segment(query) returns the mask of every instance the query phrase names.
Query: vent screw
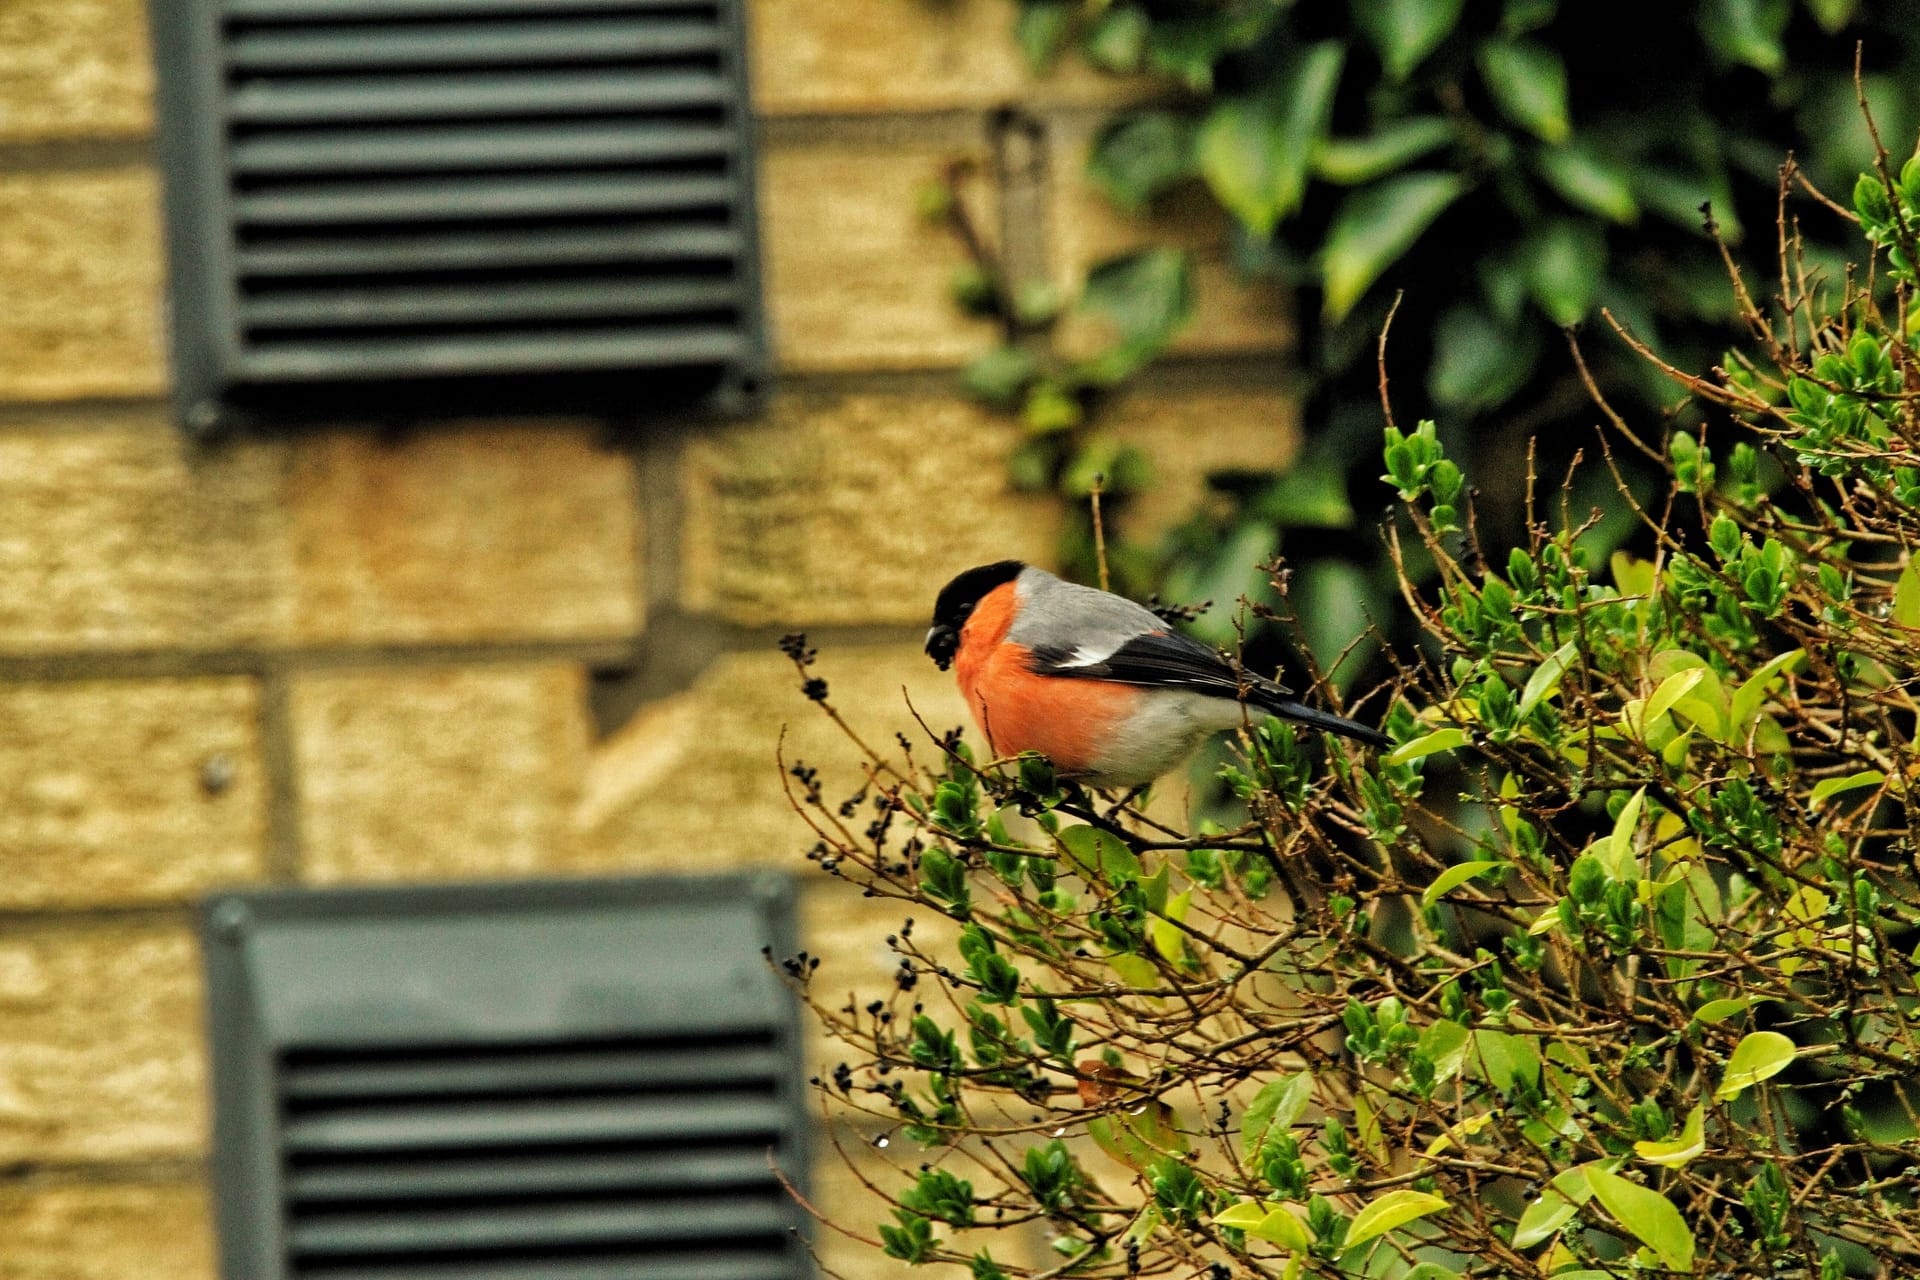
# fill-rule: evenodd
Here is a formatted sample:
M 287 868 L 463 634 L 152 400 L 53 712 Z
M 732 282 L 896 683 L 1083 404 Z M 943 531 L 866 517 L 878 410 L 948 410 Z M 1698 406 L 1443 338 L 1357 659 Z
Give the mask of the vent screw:
M 187 427 L 198 434 L 210 434 L 217 430 L 222 422 L 218 406 L 211 401 L 198 401 L 187 407 L 184 416 Z
M 251 913 L 245 904 L 235 899 L 224 899 L 215 905 L 212 912 L 210 924 L 214 936 L 226 943 L 237 944 L 243 940 L 251 924 Z

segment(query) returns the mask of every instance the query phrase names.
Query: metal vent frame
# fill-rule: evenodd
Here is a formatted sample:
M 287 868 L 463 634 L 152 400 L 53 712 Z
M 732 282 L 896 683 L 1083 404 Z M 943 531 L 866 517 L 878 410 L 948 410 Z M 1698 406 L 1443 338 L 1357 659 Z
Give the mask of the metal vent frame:
M 164 181 L 169 335 L 176 414 L 197 435 L 342 420 L 396 425 L 435 418 L 587 414 L 620 424 L 671 415 L 740 416 L 763 404 L 772 368 L 763 297 L 744 0 L 152 0 L 150 24 L 156 71 L 156 153 Z
M 562 1280 L 639 1276 L 804 1280 L 813 1273 L 800 1233 L 808 1224 L 777 1185 L 753 1134 L 771 1134 L 782 1171 L 804 1186 L 809 1134 L 797 999 L 760 953 L 788 956 L 797 949 L 794 884 L 783 875 L 728 876 L 235 892 L 209 897 L 201 911 L 214 1143 L 211 1171 L 223 1275 L 230 1280 L 523 1275 Z

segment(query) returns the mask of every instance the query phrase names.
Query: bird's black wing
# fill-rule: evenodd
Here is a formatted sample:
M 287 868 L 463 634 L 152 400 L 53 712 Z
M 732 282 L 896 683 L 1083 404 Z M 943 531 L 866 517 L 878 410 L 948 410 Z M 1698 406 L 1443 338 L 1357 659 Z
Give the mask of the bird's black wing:
M 1029 666 L 1036 673 L 1053 677 L 1091 679 L 1147 687 L 1173 687 L 1236 700 L 1243 696 L 1254 705 L 1269 705 L 1291 695 L 1284 687 L 1248 672 L 1238 672 L 1221 654 L 1198 642 L 1172 631 L 1138 634 L 1104 657 L 1092 660 L 1082 651 L 1043 645 L 1031 651 Z
M 1285 686 L 1235 667 L 1218 652 L 1177 633 L 1157 632 L 1134 636 L 1105 658 L 1092 659 L 1082 650 L 1040 645 L 1030 651 L 1029 666 L 1035 673 L 1052 677 L 1093 679 L 1151 688 L 1180 688 L 1210 696 L 1239 700 L 1279 717 L 1380 747 L 1390 747 L 1391 739 L 1378 729 L 1299 702 Z

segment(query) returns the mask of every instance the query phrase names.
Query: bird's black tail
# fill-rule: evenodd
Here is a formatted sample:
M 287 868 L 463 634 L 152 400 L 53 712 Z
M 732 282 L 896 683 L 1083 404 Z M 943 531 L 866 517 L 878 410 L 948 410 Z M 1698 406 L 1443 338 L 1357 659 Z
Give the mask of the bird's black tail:
M 1382 748 L 1392 746 L 1392 740 L 1380 730 L 1353 720 L 1316 708 L 1294 699 L 1262 699 L 1261 705 L 1276 716 Z

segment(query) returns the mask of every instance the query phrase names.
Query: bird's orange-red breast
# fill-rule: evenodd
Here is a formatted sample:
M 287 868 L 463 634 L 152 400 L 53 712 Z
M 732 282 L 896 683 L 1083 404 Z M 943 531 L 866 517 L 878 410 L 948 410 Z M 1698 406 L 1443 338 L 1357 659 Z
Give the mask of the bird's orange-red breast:
M 953 663 L 958 685 L 996 756 L 1013 756 L 1025 751 L 1039 751 L 1068 776 L 1089 772 L 1118 722 L 1129 714 L 1141 694 L 1128 686 L 1103 681 L 1055 679 L 1033 671 L 1031 650 L 1008 639 L 1017 604 L 1015 583 L 1007 582 L 982 597 L 963 626 Z

